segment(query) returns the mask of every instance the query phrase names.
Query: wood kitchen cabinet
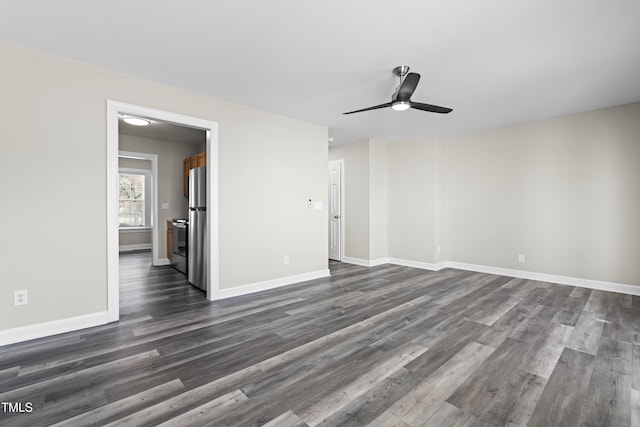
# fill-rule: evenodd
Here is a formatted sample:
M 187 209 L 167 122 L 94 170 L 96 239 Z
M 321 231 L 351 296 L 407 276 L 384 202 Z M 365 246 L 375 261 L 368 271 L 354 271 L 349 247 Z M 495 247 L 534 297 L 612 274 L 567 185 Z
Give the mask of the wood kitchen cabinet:
M 167 220 L 167 240 L 166 238 L 167 244 L 167 258 L 169 258 L 169 260 L 172 260 L 173 248 L 173 224 L 171 220 Z
M 189 170 L 191 169 L 190 164 L 190 158 L 185 158 L 183 164 L 183 192 L 185 197 L 188 197 L 188 182 Z
M 206 166 L 206 152 L 202 152 L 189 157 L 185 158 L 183 162 L 183 193 L 185 197 L 188 197 L 188 178 L 190 170 L 197 167 Z
M 206 152 L 201 152 L 203 153 L 199 153 L 196 155 L 197 159 L 197 167 L 206 166 Z

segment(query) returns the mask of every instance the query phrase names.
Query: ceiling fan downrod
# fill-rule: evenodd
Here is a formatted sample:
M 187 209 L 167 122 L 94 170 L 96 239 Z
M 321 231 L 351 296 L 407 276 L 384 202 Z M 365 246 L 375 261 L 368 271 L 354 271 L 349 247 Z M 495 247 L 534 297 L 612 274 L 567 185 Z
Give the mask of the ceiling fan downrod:
M 399 77 L 400 79 L 400 84 L 401 86 L 403 82 L 405 77 L 408 73 L 410 68 L 409 66 L 404 65 L 402 66 L 398 66 L 393 69 L 393 74 Z

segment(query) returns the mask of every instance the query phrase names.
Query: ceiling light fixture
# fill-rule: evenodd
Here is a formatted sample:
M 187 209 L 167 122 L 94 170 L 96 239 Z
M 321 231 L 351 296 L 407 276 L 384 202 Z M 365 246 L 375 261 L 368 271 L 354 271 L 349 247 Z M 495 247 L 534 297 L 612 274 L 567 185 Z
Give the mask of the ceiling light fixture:
M 411 106 L 409 102 L 403 101 L 397 101 L 392 104 L 391 108 L 396 111 L 404 111 L 410 108 Z
M 130 116 L 123 116 L 123 121 L 129 124 L 136 126 L 146 126 L 150 124 L 150 120 L 143 118 L 136 117 Z

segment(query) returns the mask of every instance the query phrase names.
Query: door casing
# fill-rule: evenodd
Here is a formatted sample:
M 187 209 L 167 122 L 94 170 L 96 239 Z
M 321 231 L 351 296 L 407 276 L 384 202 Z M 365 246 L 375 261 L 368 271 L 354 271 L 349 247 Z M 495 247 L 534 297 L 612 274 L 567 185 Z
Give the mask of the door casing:
M 329 238 L 328 244 L 329 246 L 329 258 L 339 261 L 343 261 L 345 250 L 345 198 L 344 160 L 337 160 L 329 161 L 328 168 L 329 201 L 328 216 Z M 333 215 L 339 215 L 337 228 L 339 235 L 337 239 L 337 250 L 332 250 L 332 227 Z M 334 204 L 336 201 L 333 196 L 335 189 L 332 189 L 332 169 L 338 169 L 339 182 L 337 184 L 338 195 L 336 200 L 339 207 L 337 214 Z
M 211 121 L 136 105 L 111 100 L 107 100 L 106 112 L 107 148 L 106 158 L 107 162 L 107 209 L 106 213 L 107 223 L 107 317 L 109 322 L 119 321 L 119 245 L 117 204 L 118 184 L 118 152 L 119 144 L 118 115 L 123 114 L 143 117 L 200 129 L 206 131 L 207 172 L 207 198 L 208 202 L 207 219 L 209 226 L 209 231 L 207 240 L 209 264 L 207 279 L 206 295 L 209 300 L 217 300 L 219 293 L 219 228 L 218 153 L 218 123 Z

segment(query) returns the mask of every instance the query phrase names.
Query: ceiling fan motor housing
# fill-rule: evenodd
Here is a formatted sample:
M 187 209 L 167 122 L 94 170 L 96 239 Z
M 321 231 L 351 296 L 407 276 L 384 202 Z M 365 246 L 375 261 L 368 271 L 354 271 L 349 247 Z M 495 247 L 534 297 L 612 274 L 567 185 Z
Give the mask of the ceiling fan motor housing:
M 393 69 L 393 74 L 397 76 L 402 78 L 403 77 L 409 72 L 410 67 L 405 65 L 401 66 L 398 66 Z

